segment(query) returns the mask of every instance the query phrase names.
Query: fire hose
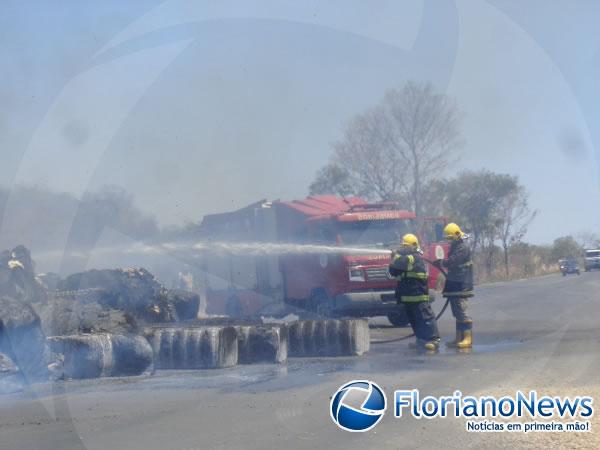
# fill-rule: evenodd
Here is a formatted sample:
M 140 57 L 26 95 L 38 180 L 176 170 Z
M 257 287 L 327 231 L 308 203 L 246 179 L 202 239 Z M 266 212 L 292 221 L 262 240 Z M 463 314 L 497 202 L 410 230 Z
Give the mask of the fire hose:
M 384 340 L 371 341 L 370 344 L 380 344 L 396 342 L 402 341 L 410 338 L 415 336 L 414 332 L 411 334 L 397 338 Z M 450 300 L 451 299 L 447 298 L 441 310 L 435 318 L 436 322 L 439 320 L 446 310 Z M 434 266 L 447 278 L 447 272 L 441 268 L 437 266 L 434 262 L 427 259 L 423 258 L 424 261 Z

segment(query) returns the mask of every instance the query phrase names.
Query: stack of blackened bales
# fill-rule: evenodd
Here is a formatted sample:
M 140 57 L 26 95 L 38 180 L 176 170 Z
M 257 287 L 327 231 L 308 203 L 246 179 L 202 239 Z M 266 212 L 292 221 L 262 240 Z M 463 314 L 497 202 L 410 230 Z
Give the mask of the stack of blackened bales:
M 286 361 L 289 356 L 301 357 L 330 356 L 357 356 L 369 351 L 370 336 L 367 319 L 331 319 L 329 320 L 300 320 L 287 324 L 254 324 L 225 326 L 194 324 L 187 324 L 183 326 L 158 326 L 146 328 L 144 334 L 153 348 L 156 369 L 190 369 L 230 367 L 237 364 L 268 363 L 281 363 Z
M 25 247 L 21 246 L 0 253 L 0 392 L 9 392 L 24 382 L 58 378 L 91 378 L 109 376 L 128 376 L 148 373 L 155 369 L 198 369 L 230 367 L 239 364 L 266 363 L 283 363 L 290 356 L 326 356 L 361 355 L 369 349 L 369 329 L 365 319 L 334 320 L 301 320 L 287 324 L 264 324 L 257 320 L 253 322 L 237 322 L 226 318 L 219 320 L 197 320 L 199 297 L 195 293 L 166 289 L 145 269 L 92 270 L 71 275 L 64 279 L 52 273 L 36 277 L 30 253 Z
M 153 323 L 173 323 L 196 318 L 199 305 L 199 296 L 189 292 L 165 289 L 150 272 L 142 268 L 92 270 L 71 275 L 56 283 L 56 289 L 49 293 L 49 301 L 44 316 L 51 349 L 62 356 L 62 368 L 65 378 L 85 378 L 136 375 L 153 370 L 154 357 L 152 348 L 149 343 L 141 334 L 143 327 Z
M 138 375 L 153 369 L 153 349 L 140 332 L 142 326 L 153 323 L 195 319 L 200 298 L 194 293 L 168 290 L 158 283 L 150 273 L 143 269 L 94 270 L 72 275 L 63 280 L 56 275 L 48 274 L 36 277 L 31 255 L 24 246 L 0 253 L 0 392 L 7 392 L 24 382 L 41 381 L 59 377 L 74 378 L 88 378 L 102 376 Z

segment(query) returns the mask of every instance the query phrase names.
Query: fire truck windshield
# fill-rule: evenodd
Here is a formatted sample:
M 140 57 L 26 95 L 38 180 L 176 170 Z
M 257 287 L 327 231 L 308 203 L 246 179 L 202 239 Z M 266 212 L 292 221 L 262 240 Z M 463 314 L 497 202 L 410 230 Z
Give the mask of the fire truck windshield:
M 375 245 L 388 246 L 399 243 L 403 235 L 410 232 L 414 232 L 414 223 L 412 219 L 388 219 L 384 220 L 361 221 L 351 222 L 339 222 L 337 225 L 337 234 L 339 235 L 342 245 L 366 245 L 371 246 Z

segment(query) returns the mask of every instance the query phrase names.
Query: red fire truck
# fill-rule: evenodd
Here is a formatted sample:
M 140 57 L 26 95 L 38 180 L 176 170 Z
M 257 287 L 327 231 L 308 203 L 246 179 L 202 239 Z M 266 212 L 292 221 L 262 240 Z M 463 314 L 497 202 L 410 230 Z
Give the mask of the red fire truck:
M 387 315 L 393 325 L 406 325 L 406 315 L 394 296 L 395 280 L 387 273 L 391 254 L 384 250 L 397 248 L 403 234 L 410 232 L 419 235 L 425 258 L 431 260 L 443 258 L 448 248 L 442 236 L 446 219 L 437 217 L 417 218 L 413 212 L 399 209 L 394 203 L 369 203 L 357 197 L 344 198 L 325 195 L 290 201 L 260 201 L 236 211 L 205 216 L 199 229 L 203 240 L 211 242 L 241 243 L 235 251 L 225 252 L 221 249 L 204 256 L 204 265 L 207 313 L 238 316 L 260 314 L 284 304 L 314 311 L 324 315 L 365 316 Z M 429 264 L 429 284 L 432 289 L 439 288 L 443 280 L 439 271 Z M 244 251 L 243 243 L 253 243 L 249 251 Z M 345 248 L 366 249 L 363 254 L 359 249 L 348 252 Z M 263 244 L 265 252 L 257 251 Z M 382 249 L 381 253 L 372 250 Z

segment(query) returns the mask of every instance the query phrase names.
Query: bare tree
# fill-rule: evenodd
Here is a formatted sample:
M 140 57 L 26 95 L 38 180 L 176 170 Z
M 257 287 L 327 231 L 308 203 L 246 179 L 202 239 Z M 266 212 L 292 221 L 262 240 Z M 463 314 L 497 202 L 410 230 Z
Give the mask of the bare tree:
M 375 199 L 390 200 L 401 190 L 407 172 L 402 160 L 389 138 L 390 126 L 390 118 L 382 107 L 377 107 L 356 116 L 345 126 L 343 140 L 334 144 L 334 164 L 346 170 L 356 186 L 358 192 L 369 198 Z
M 515 183 L 513 189 L 499 201 L 497 209 L 499 221 L 498 226 L 498 236 L 502 246 L 506 276 L 509 277 L 509 250 L 510 246 L 521 241 L 526 232 L 529 225 L 533 220 L 537 214 L 537 210 L 531 211 L 528 205 L 528 195 L 524 187 L 518 184 L 515 176 Z
M 596 234 L 592 232 L 588 231 L 583 231 L 576 234 L 576 239 L 581 245 L 584 248 L 590 249 L 600 247 L 600 237 Z
M 432 180 L 439 178 L 448 164 L 454 162 L 457 150 L 462 144 L 459 128 L 459 115 L 455 101 L 444 94 L 436 93 L 431 83 L 408 82 L 401 91 L 393 90 L 386 93 L 384 100 L 384 107 L 390 119 L 390 139 L 404 166 L 409 170 L 410 180 L 409 198 L 411 198 L 413 208 L 417 215 L 421 215 L 422 209 L 423 188 Z
M 456 151 L 462 144 L 459 128 L 459 115 L 455 102 L 446 95 L 437 93 L 430 83 L 409 82 L 400 90 L 391 90 L 386 93 L 381 104 L 352 119 L 345 128 L 342 140 L 334 144 L 333 164 L 346 169 L 358 187 L 358 191 L 371 198 L 387 200 L 402 198 L 408 198 L 414 211 L 420 216 L 423 208 L 424 187 L 441 176 L 448 164 L 454 162 Z

